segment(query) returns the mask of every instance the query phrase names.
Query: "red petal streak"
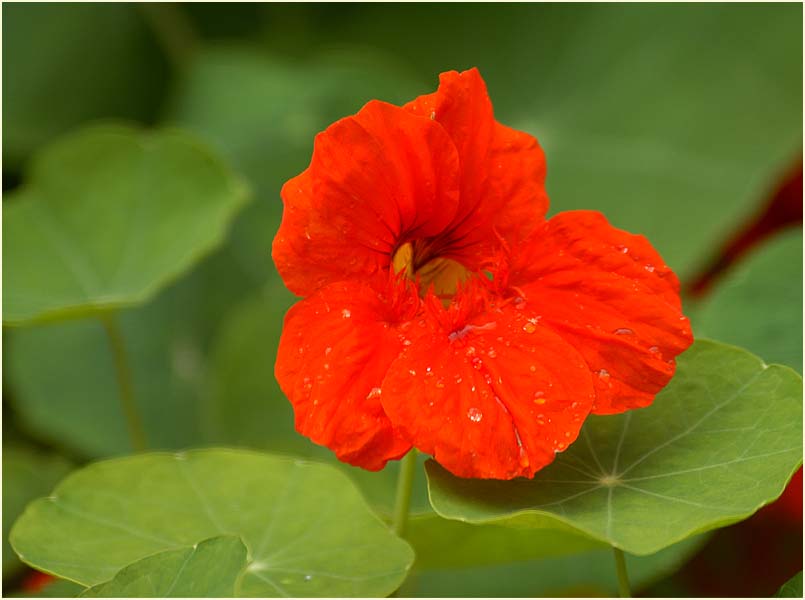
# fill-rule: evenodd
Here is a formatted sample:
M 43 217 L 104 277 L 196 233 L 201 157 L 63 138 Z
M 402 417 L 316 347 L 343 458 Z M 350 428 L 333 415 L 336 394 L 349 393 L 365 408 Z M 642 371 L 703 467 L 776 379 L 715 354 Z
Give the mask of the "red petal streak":
M 667 384 L 675 370 L 675 358 L 693 342 L 688 320 L 681 312 L 678 280 L 645 238 L 613 228 L 600 213 L 589 211 L 569 211 L 555 216 L 513 251 L 507 285 L 526 295 L 525 307 L 539 315 L 542 323 L 554 330 L 583 355 L 593 373 L 596 395 L 593 413 L 611 414 L 649 405 L 658 391 Z
M 338 121 L 316 137 L 311 165 L 305 172 L 287 182 L 281 191 L 285 206 L 282 224 L 273 245 L 274 261 L 287 286 L 295 293 L 304 296 L 329 283 L 351 277 L 363 277 L 388 267 L 392 253 L 405 242 L 438 234 L 453 220 L 458 204 L 458 159 L 455 147 L 443 128 L 429 119 L 417 117 L 398 107 L 372 100 L 356 115 Z
M 461 163 L 461 195 L 459 207 L 445 234 L 445 256 L 457 260 L 472 269 L 477 269 L 486 252 L 496 244 L 493 227 L 505 238 L 523 237 L 543 221 L 549 203 L 544 187 L 546 168 L 544 153 L 534 137 L 502 125 L 495 120 L 486 86 L 476 68 L 460 73 L 453 71 L 441 74 L 439 89 L 434 93 L 421 96 L 404 106 L 412 113 L 432 118 L 443 126 L 455 143 Z
M 554 333 L 509 303 L 501 308 L 492 307 L 468 317 L 460 305 L 472 290 L 465 290 L 458 303 L 445 311 L 437 301 L 428 306 L 431 317 L 409 325 L 412 343 L 391 366 L 383 384 L 383 406 L 394 424 L 414 446 L 431 455 L 448 470 L 461 477 L 508 479 L 520 476 L 532 477 L 535 472 L 554 460 L 555 453 L 564 449 L 575 440 L 592 404 L 593 392 L 590 371 L 579 353 Z
M 381 383 L 389 366 L 407 343 L 398 329 L 400 322 L 412 317 L 420 303 L 416 293 L 403 281 L 391 279 L 388 284 L 373 285 L 355 282 L 342 282 L 329 285 L 311 297 L 294 305 L 286 316 L 275 368 L 276 379 L 294 407 L 297 430 L 315 442 L 333 450 L 340 460 L 371 470 L 380 470 L 388 460 L 399 458 L 411 448 L 394 430 L 381 405 Z

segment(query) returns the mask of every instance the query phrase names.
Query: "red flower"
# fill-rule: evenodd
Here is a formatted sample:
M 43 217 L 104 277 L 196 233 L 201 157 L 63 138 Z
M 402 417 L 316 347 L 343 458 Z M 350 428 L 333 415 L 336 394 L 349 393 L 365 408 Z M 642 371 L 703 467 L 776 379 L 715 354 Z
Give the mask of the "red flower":
M 438 92 L 418 98 L 402 108 L 372 100 L 355 115 L 336 122 L 316 137 L 311 166 L 283 186 L 284 216 L 273 246 L 274 261 L 288 288 L 304 298 L 287 313 L 274 373 L 294 407 L 298 432 L 334 450 L 341 460 L 375 471 L 415 447 L 430 455 L 458 476 L 506 479 L 533 475 L 575 440 L 588 413 L 609 414 L 649 405 L 674 372 L 674 358 L 692 343 L 688 321 L 681 313 L 677 279 L 645 238 L 614 229 L 598 212 L 565 212 L 546 221 L 545 159 L 535 138 L 496 123 L 483 80 L 476 69 L 441 74 Z

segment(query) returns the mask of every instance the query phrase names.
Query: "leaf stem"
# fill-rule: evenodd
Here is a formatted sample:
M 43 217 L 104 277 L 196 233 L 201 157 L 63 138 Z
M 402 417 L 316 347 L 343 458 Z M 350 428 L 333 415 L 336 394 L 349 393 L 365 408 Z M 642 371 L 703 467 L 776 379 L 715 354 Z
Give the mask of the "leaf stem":
M 619 593 L 620 597 L 627 598 L 632 597 L 626 566 L 625 557 L 622 550 L 613 546 L 613 550 L 615 559 L 616 569 L 618 580 Z
M 416 472 L 417 462 L 417 453 L 416 449 L 411 449 L 401 461 L 397 485 L 393 526 L 393 530 L 397 536 L 403 537 L 406 531 L 408 519 L 414 478 Z
M 188 65 L 198 46 L 198 37 L 190 21 L 182 8 L 173 3 L 155 2 L 141 2 L 136 5 L 154 33 L 158 43 L 174 70 L 181 71 Z
M 133 380 L 123 337 L 119 327 L 114 313 L 108 313 L 99 317 L 106 332 L 114 362 L 116 375 L 120 394 L 121 405 L 128 428 L 131 442 L 133 449 L 139 452 L 147 449 L 146 435 L 140 414 L 134 398 L 133 389 Z

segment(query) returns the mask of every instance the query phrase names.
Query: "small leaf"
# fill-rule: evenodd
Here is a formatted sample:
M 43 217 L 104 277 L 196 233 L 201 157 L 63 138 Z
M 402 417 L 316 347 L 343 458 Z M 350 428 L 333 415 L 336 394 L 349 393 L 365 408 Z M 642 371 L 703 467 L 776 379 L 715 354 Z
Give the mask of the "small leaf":
M 8 536 L 12 525 L 22 512 L 26 505 L 38 497 L 48 493 L 72 468 L 71 463 L 58 455 L 46 454 L 18 444 L 11 444 L 3 448 L 2 465 L 2 474 L 3 484 L 2 488 L 3 576 L 7 577 L 23 566 L 8 544 Z
M 245 451 L 217 449 L 175 454 L 154 453 L 95 463 L 69 476 L 51 495 L 31 504 L 11 532 L 11 544 L 24 561 L 37 568 L 86 585 L 95 585 L 111 579 L 121 568 L 156 553 L 187 546 L 217 535 L 239 535 L 249 550 L 249 564 L 239 583 L 239 596 L 381 596 L 397 589 L 414 559 L 410 547 L 394 535 L 370 510 L 350 481 L 334 467 Z
M 247 551 L 241 540 L 234 536 L 220 536 L 201 541 L 195 546 L 161 552 L 138 561 L 122 569 L 111 581 L 91 587 L 82 593 L 81 597 L 111 598 L 134 597 L 166 597 L 177 598 L 200 597 L 235 597 L 235 583 L 247 564 Z
M 791 597 L 796 598 L 803 598 L 803 577 L 802 570 L 780 587 L 774 597 L 781 598 L 787 598 Z
M 798 370 L 802 369 L 802 307 L 803 303 L 802 272 L 803 239 L 801 229 L 780 235 L 759 248 L 717 282 L 716 287 L 695 316 L 694 329 L 698 334 L 745 347 L 768 362 L 778 362 Z
M 24 324 L 44 320 L 76 316 L 144 302 L 223 240 L 228 224 L 247 199 L 245 189 L 217 158 L 192 138 L 176 131 L 145 133 L 123 126 L 96 126 L 66 136 L 44 150 L 33 163 L 27 184 L 10 194 L 4 207 L 3 234 L 3 254 L 10 258 L 3 273 L 3 318 L 5 324 Z
M 739 521 L 778 497 L 802 461 L 802 379 L 788 367 L 766 365 L 745 350 L 701 340 L 679 358 L 677 375 L 650 407 L 620 415 L 590 417 L 578 441 L 532 480 L 499 481 L 458 479 L 430 460 L 426 465 L 431 503 L 443 517 L 474 523 L 494 523 L 521 527 L 558 528 L 582 533 L 637 555 L 650 554 L 695 534 Z

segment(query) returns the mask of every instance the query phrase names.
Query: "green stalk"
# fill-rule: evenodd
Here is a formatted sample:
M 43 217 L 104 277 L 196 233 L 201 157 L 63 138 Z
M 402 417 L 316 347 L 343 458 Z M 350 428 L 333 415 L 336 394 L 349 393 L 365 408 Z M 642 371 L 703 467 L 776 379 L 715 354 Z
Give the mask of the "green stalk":
M 623 551 L 613 546 L 613 550 L 615 558 L 616 570 L 618 579 L 619 593 L 620 597 L 629 598 L 632 596 L 626 567 L 625 558 Z
M 134 398 L 133 387 L 133 380 L 123 337 L 114 314 L 110 313 L 99 317 L 106 332 L 114 362 L 116 377 L 120 394 L 121 405 L 128 428 L 132 446 L 135 451 L 140 452 L 147 449 L 147 442 L 142 420 Z
M 417 453 L 416 449 L 411 449 L 401 461 L 397 485 L 394 516 L 393 529 L 396 535 L 400 537 L 404 537 L 406 531 L 409 514 L 414 477 L 416 472 L 417 462 Z
M 181 72 L 188 65 L 198 46 L 198 37 L 192 24 L 185 13 L 183 8 L 173 3 L 155 2 L 142 2 L 135 4 L 147 22 L 154 34 L 159 45 L 175 71 Z

